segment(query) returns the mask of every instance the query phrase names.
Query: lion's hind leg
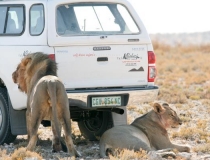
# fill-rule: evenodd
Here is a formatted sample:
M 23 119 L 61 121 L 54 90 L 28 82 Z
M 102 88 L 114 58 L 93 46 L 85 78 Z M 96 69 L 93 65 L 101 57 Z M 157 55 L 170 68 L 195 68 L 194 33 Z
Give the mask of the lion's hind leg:
M 53 119 L 51 121 L 53 135 L 52 144 L 53 150 L 51 151 L 55 152 L 58 152 L 62 150 L 62 147 L 60 139 L 61 137 L 61 126 L 59 122 L 58 126 L 55 126 L 55 123 Z
M 30 129 L 31 131 L 29 133 L 29 138 L 30 136 L 29 142 L 27 148 L 27 150 L 32 151 L 33 151 L 35 147 L 37 142 L 37 137 L 38 139 L 37 134 L 37 132 L 40 124 L 41 124 L 42 117 L 40 116 L 36 116 L 39 114 L 33 113 L 31 115 L 31 120 L 29 126 L 30 124 Z
M 71 134 L 71 126 L 70 117 L 68 115 L 68 113 L 65 113 L 61 119 L 62 126 L 64 130 L 65 136 L 65 140 L 68 151 L 68 153 L 72 154 L 72 155 L 77 157 L 81 156 L 80 153 L 78 153 L 74 146 Z M 70 112 L 69 114 L 70 116 Z

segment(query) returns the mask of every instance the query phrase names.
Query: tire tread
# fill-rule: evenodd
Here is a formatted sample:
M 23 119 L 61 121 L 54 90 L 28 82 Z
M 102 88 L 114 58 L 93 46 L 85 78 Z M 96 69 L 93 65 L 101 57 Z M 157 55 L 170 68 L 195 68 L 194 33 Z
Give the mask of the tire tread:
M 16 139 L 17 135 L 13 135 L 11 131 L 10 120 L 9 115 L 7 121 L 8 121 L 8 125 L 6 129 L 5 135 L 4 137 L 0 139 L 0 144 L 8 143 L 6 144 L 8 144 L 12 142 Z M 3 100 L 6 105 L 7 112 L 9 113 L 8 97 L 7 93 L 7 89 L 5 88 L 0 87 L 0 96 Z

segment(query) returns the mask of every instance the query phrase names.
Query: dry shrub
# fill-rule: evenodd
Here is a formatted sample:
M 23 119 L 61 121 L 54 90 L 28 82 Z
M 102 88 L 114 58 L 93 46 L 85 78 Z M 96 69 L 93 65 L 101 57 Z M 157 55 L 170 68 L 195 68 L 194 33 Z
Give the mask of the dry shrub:
M 148 110 L 148 109 L 142 106 L 140 107 L 133 105 L 128 105 L 127 108 L 127 110 L 136 112 L 140 115 L 144 114 L 149 111 Z
M 113 151 L 113 155 L 110 154 L 109 156 L 110 160 L 120 160 L 118 159 L 122 160 L 135 159 L 145 159 L 149 158 L 147 156 L 147 152 L 141 149 L 139 149 L 141 150 L 136 152 L 133 150 L 124 149 L 122 150 L 117 149 Z
M 206 153 L 210 153 L 210 143 L 206 143 L 208 144 L 202 144 L 195 147 L 193 149 L 194 152 L 201 152 Z
M 202 99 L 201 101 L 202 103 L 205 107 L 209 107 L 210 109 L 210 98 L 206 99 Z
M 183 46 L 179 44 L 172 46 L 156 42 L 153 42 L 155 52 L 157 57 L 157 61 L 156 65 L 157 65 L 158 76 L 156 80 L 156 83 L 161 86 L 163 84 L 168 84 L 172 86 L 177 84 L 184 87 L 189 87 L 189 85 L 196 84 L 202 84 L 209 80 L 210 78 L 210 74 L 209 70 L 210 68 L 208 62 L 210 61 L 210 57 L 208 53 L 210 52 L 210 45 L 200 45 L 202 46 L 194 45 Z
M 208 85 L 206 86 L 204 86 L 203 91 L 201 93 L 201 98 L 206 99 L 210 99 L 210 86 Z
M 184 106 L 182 104 L 178 103 L 174 105 L 176 106 L 174 107 L 178 108 L 182 108 Z
M 207 120 L 198 120 L 197 125 L 197 127 L 203 130 L 205 130 L 207 127 L 207 122 L 208 124 Z
M 191 122 L 191 120 L 192 118 L 188 116 L 181 115 L 179 116 L 183 123 L 184 121 L 184 123 L 187 122 Z
M 157 41 L 153 41 L 153 45 L 154 51 L 159 53 L 162 54 L 166 54 L 164 53 L 170 51 L 171 47 L 170 45 L 162 43 L 160 43 Z
M 41 160 L 43 159 L 38 153 L 29 151 L 26 151 L 26 148 L 22 148 L 24 147 L 17 149 L 10 155 L 7 155 L 7 154 L 6 150 L 1 150 L 0 148 L 0 160 L 27 160 L 27 158 L 30 159 L 30 158 L 34 160 Z
M 210 139 L 209 140 L 210 134 L 206 129 L 207 125 L 207 121 L 205 120 L 199 120 L 196 125 L 196 127 L 189 127 L 181 128 L 179 132 L 176 132 L 172 133 L 172 138 L 179 137 L 185 139 L 197 140 L 197 139 L 201 140 L 205 140 L 207 143 Z
M 162 100 L 173 104 L 178 103 L 182 104 L 187 102 L 187 98 L 183 89 L 175 86 L 176 87 L 172 86 L 167 87 L 169 88 L 160 88 L 158 96 L 158 100 Z
M 206 112 L 210 114 L 210 97 L 209 99 L 205 99 L 201 100 L 202 103 L 206 109 Z
M 189 97 L 189 99 L 194 100 L 199 100 L 200 99 L 200 95 L 193 95 Z
M 208 86 L 204 84 L 205 85 L 195 86 L 193 87 L 192 85 L 190 89 L 186 89 L 185 92 L 186 97 L 193 100 L 198 100 L 203 99 L 203 100 L 207 99 L 206 100 L 210 99 L 210 86 Z
M 27 151 L 26 148 L 22 148 L 24 147 L 18 149 L 17 148 L 11 156 L 11 160 L 24 160 L 28 158 L 33 158 L 35 160 L 41 160 L 43 159 L 39 154 L 35 152 Z
M 136 111 L 137 109 L 138 108 L 134 105 L 129 105 L 128 104 L 127 109 L 131 111 Z
M 179 104 L 187 103 L 187 99 L 195 100 L 206 99 L 210 99 L 210 82 L 209 84 L 210 76 L 210 67 L 208 62 L 210 61 L 210 57 L 208 53 L 210 52 L 210 45 L 185 45 L 177 44 L 172 46 L 154 41 L 153 44 L 154 50 L 156 54 L 157 58 L 156 67 L 157 65 L 157 70 L 158 74 L 156 79 L 155 84 L 159 86 L 160 90 L 158 97 L 158 101 L 159 100 L 167 101 L 168 103 Z
M 9 155 L 7 155 L 7 151 L 5 150 L 0 149 L 0 160 L 10 160 L 9 157 Z
M 178 44 L 172 45 L 174 46 L 161 42 L 161 43 L 157 41 L 153 41 L 153 46 L 155 51 L 160 51 L 167 52 L 176 51 L 173 53 L 177 52 L 188 53 L 196 52 L 209 53 L 210 51 L 210 46 L 209 44 L 195 45 L 191 44 L 187 45 Z

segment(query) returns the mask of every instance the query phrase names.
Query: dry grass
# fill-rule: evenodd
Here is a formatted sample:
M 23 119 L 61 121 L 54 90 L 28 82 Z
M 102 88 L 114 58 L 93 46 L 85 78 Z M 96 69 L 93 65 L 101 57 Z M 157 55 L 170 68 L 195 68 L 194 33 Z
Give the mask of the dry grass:
M 195 127 L 187 127 L 181 128 L 179 132 L 172 133 L 172 138 L 179 137 L 183 139 L 197 140 L 206 142 L 210 142 L 210 131 L 209 133 L 206 129 L 208 124 L 206 120 L 200 120 L 196 123 Z
M 20 148 L 16 150 L 15 150 L 13 154 L 11 155 L 11 159 L 14 160 L 23 160 L 29 158 L 33 158 L 35 160 L 42 160 L 42 158 L 39 154 L 35 152 L 27 151 L 26 148 Z
M 193 148 L 193 151 L 196 152 L 210 153 L 210 143 L 206 143 L 208 144 L 201 144 Z
M 110 154 L 109 156 L 110 160 L 122 160 L 137 159 L 145 159 L 149 158 L 147 156 L 147 152 L 141 149 L 139 150 L 141 151 L 135 152 L 133 151 L 135 150 L 126 150 L 128 149 L 120 150 L 116 149 L 113 153 L 113 155 Z
M 27 151 L 26 148 L 22 148 L 24 147 L 17 149 L 10 155 L 9 156 L 6 152 L 6 150 L 1 150 L 0 148 L 0 160 L 26 160 L 32 158 L 30 159 L 37 160 L 41 160 L 43 159 L 38 153 L 34 152 Z
M 205 82 L 210 81 L 210 67 L 208 62 L 210 61 L 210 57 L 208 53 L 210 52 L 210 45 L 194 46 L 193 45 L 189 46 L 184 46 L 178 45 L 173 47 L 168 45 L 162 44 L 157 43 L 159 42 L 153 42 L 154 50 L 156 54 L 157 58 L 157 64 L 158 75 L 156 80 L 156 84 L 160 86 L 160 93 L 158 99 L 166 101 L 170 103 L 186 103 L 187 98 L 194 100 L 210 98 L 210 84 Z
M 5 150 L 1 150 L 0 148 L 0 160 L 9 160 L 9 155 L 7 155 L 7 151 Z

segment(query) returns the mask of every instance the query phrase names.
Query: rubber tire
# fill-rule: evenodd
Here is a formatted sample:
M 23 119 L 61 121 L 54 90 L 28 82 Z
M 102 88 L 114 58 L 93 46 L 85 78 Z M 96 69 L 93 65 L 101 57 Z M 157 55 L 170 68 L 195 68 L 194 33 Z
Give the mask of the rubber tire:
M 81 134 L 87 139 L 91 141 L 98 141 L 104 132 L 108 129 L 113 127 L 113 123 L 112 116 L 111 112 L 99 111 L 90 111 L 93 112 L 98 112 L 100 120 L 95 118 L 90 119 L 92 120 L 87 120 L 79 121 L 78 124 Z M 100 124 L 98 126 L 93 126 L 89 127 L 93 121 Z M 94 127 L 94 129 L 92 128 Z
M 10 143 L 14 141 L 16 139 L 17 135 L 12 135 L 11 130 L 10 122 L 9 111 L 8 101 L 7 92 L 6 88 L 0 88 L 0 113 L 2 113 L 2 124 L 0 124 L 0 145 L 4 144 L 5 143 L 9 144 Z

